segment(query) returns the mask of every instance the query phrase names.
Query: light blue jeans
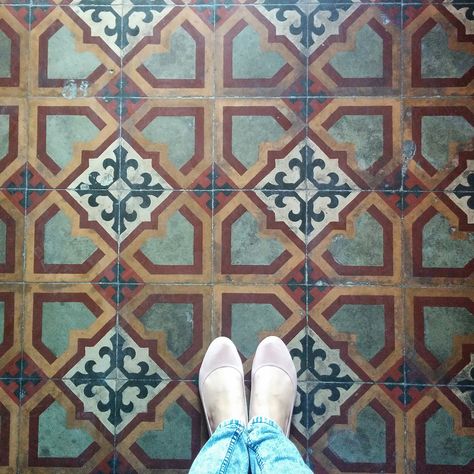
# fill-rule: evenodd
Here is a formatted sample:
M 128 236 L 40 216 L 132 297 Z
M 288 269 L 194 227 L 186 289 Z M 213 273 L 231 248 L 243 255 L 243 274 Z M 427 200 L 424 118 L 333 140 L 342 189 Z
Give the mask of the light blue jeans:
M 208 441 L 201 450 L 191 467 L 190 474 L 246 474 L 250 472 L 254 474 L 308 474 L 313 473 L 306 465 L 296 447 L 285 435 L 277 423 L 270 419 L 263 417 L 254 417 L 249 423 L 247 428 L 238 420 L 233 419 L 221 422 Z

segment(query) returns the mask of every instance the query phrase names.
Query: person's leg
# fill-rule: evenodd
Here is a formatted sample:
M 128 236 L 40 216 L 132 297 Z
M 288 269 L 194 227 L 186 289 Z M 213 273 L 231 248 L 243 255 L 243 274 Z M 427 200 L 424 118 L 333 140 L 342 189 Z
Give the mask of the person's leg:
M 254 359 L 252 369 L 252 382 L 250 406 L 250 415 L 251 421 L 248 427 L 248 443 L 250 462 L 253 473 L 290 474 L 311 473 L 293 443 L 288 439 L 291 423 L 291 419 L 296 396 L 297 384 L 296 370 L 286 345 L 278 337 L 268 337 L 259 344 Z
M 199 374 L 199 391 L 209 432 L 211 436 L 195 460 L 191 468 L 191 474 L 212 473 L 247 474 L 249 465 L 246 427 L 248 419 L 242 362 L 235 346 L 229 338 L 219 337 L 210 344 L 202 363 Z
M 248 428 L 248 445 L 251 470 L 253 474 L 301 474 L 308 474 L 312 473 L 311 469 L 305 464 L 300 454 L 294 444 L 290 441 L 276 422 L 268 418 L 262 416 L 258 416 L 251 419 Z

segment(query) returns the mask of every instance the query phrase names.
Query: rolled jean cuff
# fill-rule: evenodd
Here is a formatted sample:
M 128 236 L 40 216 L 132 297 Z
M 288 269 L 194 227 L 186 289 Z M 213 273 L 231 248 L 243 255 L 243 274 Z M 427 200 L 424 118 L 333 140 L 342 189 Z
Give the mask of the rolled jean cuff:
M 229 427 L 236 429 L 236 430 L 240 428 L 245 430 L 245 425 L 238 419 L 229 419 L 221 422 L 216 428 L 214 432 L 214 433 Z
M 283 433 L 283 432 L 280 426 L 273 420 L 269 418 L 262 416 L 255 416 L 250 420 L 248 425 L 247 428 L 250 431 L 255 424 L 259 424 L 261 423 L 266 424 Z

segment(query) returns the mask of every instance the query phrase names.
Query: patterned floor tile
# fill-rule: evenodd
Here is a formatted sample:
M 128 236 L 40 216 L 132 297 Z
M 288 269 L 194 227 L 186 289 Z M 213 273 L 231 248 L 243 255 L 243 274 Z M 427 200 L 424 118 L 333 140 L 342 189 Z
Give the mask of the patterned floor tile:
M 24 229 L 24 214 L 10 201 L 7 190 L 0 190 L 0 281 L 21 281 L 23 276 L 23 269 L 24 259 L 23 255 Z
M 406 5 L 403 9 L 404 26 L 403 35 L 403 42 L 405 51 L 403 55 L 404 85 L 404 90 L 407 95 L 416 96 L 428 96 L 472 95 L 474 74 L 474 25 L 471 8 L 461 2 L 454 2 L 443 5 Z
M 316 384 L 309 385 L 308 400 L 309 455 L 314 471 L 327 474 L 349 472 L 367 473 L 371 472 L 404 473 L 404 420 L 403 413 L 394 402 L 382 389 L 380 385 L 360 385 L 352 386 L 350 395 L 341 395 L 341 387 L 331 385 Z
M 48 188 L 69 188 L 85 190 L 87 188 L 101 189 L 116 177 L 120 160 L 119 135 L 119 126 L 118 117 L 111 115 L 106 109 L 107 105 L 103 100 L 91 98 L 83 98 L 80 102 L 65 98 L 49 98 L 45 99 L 30 99 L 29 104 L 30 119 L 29 126 L 29 140 L 28 165 L 39 174 Z
M 329 2 L 321 2 L 321 4 L 311 7 L 308 38 L 309 44 L 309 94 L 316 96 L 339 95 L 398 95 L 400 88 L 400 31 L 401 15 L 400 6 L 396 4 L 369 6 L 348 2 L 340 4 Z
M 343 194 L 337 192 L 327 195 L 333 199 L 329 204 L 322 202 L 325 206 L 324 211 L 314 212 L 312 218 L 318 231 L 309 237 L 308 252 L 310 272 L 308 276 L 309 283 L 340 283 L 347 284 L 363 282 L 378 285 L 395 285 L 401 283 L 402 271 L 401 212 L 397 205 L 398 195 L 370 192 L 354 192 Z M 321 200 L 329 198 L 323 194 Z M 319 196 L 316 192 L 316 205 Z
M 43 96 L 64 97 L 69 99 L 82 98 L 90 96 L 105 95 L 102 91 L 110 82 L 117 80 L 120 73 L 120 60 L 122 53 L 119 46 L 122 26 L 121 15 L 117 11 L 122 6 L 89 6 L 85 4 L 81 6 L 48 7 L 46 6 L 34 8 L 34 20 L 31 25 L 30 41 L 32 46 L 30 50 L 29 89 L 31 96 Z
M 117 448 L 119 455 L 126 459 L 130 466 L 130 470 L 120 470 L 120 472 L 184 472 L 188 470 L 207 436 L 207 432 L 197 388 L 192 382 L 170 382 L 163 391 L 153 398 L 148 404 L 147 411 L 136 418 L 119 438 Z
M 251 6 L 247 7 L 235 6 L 223 6 L 216 9 L 216 95 L 221 96 L 271 96 L 275 97 L 288 96 L 301 96 L 306 94 L 306 16 L 300 6 L 283 6 L 279 7 Z M 255 68 L 255 64 L 259 64 L 260 68 Z
M 0 455 L 0 469 L 2 473 L 11 474 L 17 472 L 18 447 L 19 425 L 19 405 L 3 392 L 3 387 L 7 381 L 0 379 L 0 442 L 2 447 Z
M 117 260 L 117 244 L 118 234 L 114 231 L 112 222 L 117 222 L 118 209 L 111 205 L 110 211 L 104 204 L 105 199 L 93 201 L 88 214 L 72 197 L 76 191 L 45 191 L 36 207 L 27 215 L 26 248 L 26 262 L 25 281 L 59 282 L 74 281 L 90 282 L 101 276 L 105 269 Z
M 312 160 L 315 178 L 314 186 L 319 189 L 328 184 L 334 189 L 343 186 L 353 189 L 399 189 L 401 185 L 401 170 L 402 164 L 400 134 L 400 119 L 401 109 L 400 100 L 396 98 L 357 98 L 347 99 L 312 99 L 308 106 L 310 117 L 308 139 L 313 159 Z M 337 175 L 329 181 L 329 170 Z M 320 174 L 328 175 L 326 180 L 321 179 Z
M 0 5 L 0 52 L 2 59 L 2 65 L 0 68 L 0 97 L 10 96 L 18 98 L 26 96 L 28 68 L 28 47 L 29 43 L 28 34 L 28 24 L 22 15 L 28 12 L 28 7 L 5 5 Z M 4 106 L 4 100 L 3 98 L 0 106 Z
M 140 12 L 144 7 L 125 5 L 124 9 L 130 17 L 125 23 L 125 36 L 132 39 L 123 50 L 123 81 L 127 81 L 133 95 L 138 96 L 213 96 L 214 84 L 213 51 L 214 47 L 213 36 L 214 22 L 212 9 L 207 7 L 174 7 L 162 5 L 146 6 L 146 14 Z
M 474 302 L 471 291 L 462 288 L 448 289 L 438 288 L 411 288 L 406 290 L 407 346 L 407 362 L 412 370 L 407 374 L 408 382 L 417 384 L 426 383 L 452 384 L 459 386 L 468 383 L 474 360 Z
M 124 331 L 132 337 L 138 345 L 142 344 L 149 348 L 149 357 L 153 364 L 157 365 L 163 373 L 163 378 L 172 379 L 196 379 L 200 363 L 208 346 L 213 338 L 212 321 L 212 309 L 211 286 L 197 285 L 168 285 L 164 286 L 152 285 L 147 285 L 120 310 L 120 324 Z
M 309 313 L 309 341 L 307 369 L 307 379 L 321 382 L 350 383 L 357 381 L 386 382 L 389 374 L 403 362 L 404 333 L 402 297 L 400 288 L 382 287 L 328 287 L 324 295 L 320 300 L 311 305 Z M 321 364 L 329 365 L 332 370 L 322 371 Z
M 446 99 L 428 100 L 412 99 L 404 101 L 404 143 L 403 147 L 405 158 L 408 162 L 408 171 L 404 184 L 405 189 L 412 191 L 423 190 L 446 190 L 454 192 L 457 198 L 461 201 L 468 191 L 473 191 L 474 163 L 474 100 L 466 98 L 461 99 Z
M 306 361 L 306 313 L 305 308 L 295 302 L 290 295 L 290 290 L 284 286 L 276 285 L 242 286 L 224 284 L 214 286 L 214 311 L 216 319 L 216 336 L 221 335 L 231 338 L 236 345 L 243 360 L 245 373 L 250 373 L 252 359 L 259 342 L 269 335 L 277 335 L 283 339 L 289 348 L 297 369 L 298 378 L 303 380 Z
M 127 221 L 124 233 L 125 237 L 121 243 L 121 264 L 126 267 L 133 268 L 141 282 L 150 283 L 211 283 L 212 248 L 211 231 L 211 216 L 194 197 L 194 193 L 188 192 L 172 192 L 164 202 L 155 209 L 143 209 L 147 202 L 145 193 L 138 196 L 144 200 L 132 199 L 123 207 L 125 215 L 130 217 Z
M 18 377 L 18 372 L 12 369 L 12 363 L 22 356 L 22 338 L 21 329 L 23 322 L 23 286 L 20 284 L 0 284 L 0 378 L 10 379 Z M 0 396 L 0 402 L 4 397 Z M 11 385 L 7 383 L 4 385 Z
M 283 191 L 275 198 L 276 204 L 266 204 L 264 192 L 229 192 L 225 197 L 228 202 L 219 202 L 214 212 L 214 234 L 213 241 L 215 242 L 214 263 L 215 280 L 222 283 L 286 283 L 293 278 L 293 273 L 303 267 L 305 258 L 304 251 L 305 242 L 304 225 L 306 220 L 304 215 L 305 191 L 296 191 L 292 193 Z
M 139 111 L 128 115 L 123 127 L 123 140 L 128 141 L 131 137 L 138 146 L 138 150 L 141 156 L 152 160 L 154 167 L 166 182 L 166 187 L 177 189 L 187 189 L 192 188 L 196 180 L 211 166 L 212 160 L 213 105 L 210 100 L 203 99 L 185 100 L 181 99 L 173 100 L 142 100 Z M 176 140 L 177 135 L 180 139 Z
M 292 104 L 283 100 L 248 100 L 240 99 L 230 100 L 226 99 L 216 101 L 217 138 L 216 163 L 219 168 L 236 187 L 243 189 L 265 188 L 267 184 L 286 189 L 297 188 L 304 189 L 306 185 L 306 136 L 303 119 L 294 111 Z
M 91 472 L 106 457 L 113 453 L 113 438 L 99 421 L 95 414 L 87 410 L 80 401 L 74 398 L 62 382 L 50 380 L 22 406 L 20 432 L 20 442 L 22 446 L 19 463 L 21 472 L 49 472 L 58 473 L 73 469 Z M 95 397 L 96 406 L 100 404 L 108 387 L 105 383 L 101 390 L 97 390 Z
M 405 263 L 405 281 L 416 284 L 441 285 L 449 284 L 472 285 L 474 264 L 474 227 L 473 196 L 467 195 L 459 197 L 457 193 L 424 193 L 413 200 L 412 205 L 406 212 L 403 224 L 405 245 L 407 249 Z
M 474 465 L 474 425 L 472 416 L 473 410 L 472 399 L 468 407 L 460 402 L 456 395 L 454 390 L 448 387 L 430 387 L 416 405 L 406 414 L 407 434 L 407 473 L 442 473 L 449 472 L 463 474 L 472 472 Z

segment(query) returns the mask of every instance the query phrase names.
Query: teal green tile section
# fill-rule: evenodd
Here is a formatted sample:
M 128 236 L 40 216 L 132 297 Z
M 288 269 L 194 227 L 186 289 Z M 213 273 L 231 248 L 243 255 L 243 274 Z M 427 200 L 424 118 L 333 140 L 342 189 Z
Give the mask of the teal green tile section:
M 168 149 L 168 159 L 179 169 L 189 161 L 195 155 L 195 118 L 191 116 L 164 116 L 155 118 L 143 131 L 145 138 L 154 143 L 162 143 L 167 145 Z
M 422 235 L 423 247 L 423 267 L 434 268 L 462 268 L 469 263 L 474 256 L 474 234 L 470 233 L 468 238 L 464 240 L 457 239 L 455 240 L 451 234 L 451 227 L 449 222 L 444 216 L 437 214 L 424 226 Z
M 454 420 L 444 408 L 439 408 L 429 419 L 426 424 L 425 440 L 426 444 L 426 460 L 428 464 L 443 465 L 465 466 L 473 459 L 474 447 L 474 436 L 460 436 L 455 433 Z
M 450 143 L 466 143 L 473 139 L 474 133 L 474 129 L 463 117 L 455 116 L 426 116 L 422 118 L 422 147 L 421 151 L 424 158 L 430 162 L 433 167 L 439 170 L 444 168 L 448 164 L 449 158 L 449 147 Z
M 272 51 L 262 51 L 260 44 L 260 35 L 251 26 L 247 26 L 234 38 L 233 45 L 233 78 L 271 78 L 287 63 L 279 53 Z M 258 63 L 258 67 L 254 66 Z
M 366 170 L 383 157 L 383 117 L 379 115 L 346 115 L 341 118 L 329 129 L 329 133 L 340 143 L 353 143 L 356 149 L 355 156 L 358 166 L 362 170 Z
M 74 236 L 71 235 L 72 227 L 69 217 L 62 211 L 58 211 L 45 225 L 44 248 L 44 255 L 45 263 L 50 264 L 81 264 L 88 259 L 97 248 L 90 239 L 86 237 Z
M 383 305 L 370 305 L 344 304 L 330 319 L 330 323 L 340 332 L 345 332 L 357 335 L 356 344 L 358 352 L 368 360 L 375 356 L 385 345 L 385 314 Z
M 164 416 L 164 426 L 162 431 L 155 430 L 144 433 L 136 442 L 151 459 L 191 459 L 192 426 L 190 416 L 176 403 L 169 407 Z
M 357 424 L 356 431 L 344 430 L 334 430 L 330 432 L 329 439 L 329 446 L 332 452 L 336 454 L 341 460 L 351 463 L 382 463 L 386 461 L 386 428 L 384 419 L 371 407 L 367 406 L 358 413 L 357 420 Z
M 461 77 L 474 66 L 474 56 L 466 52 L 456 51 L 449 48 L 449 42 L 447 33 L 439 23 L 423 36 L 421 43 L 421 69 L 422 77 L 429 78 L 457 78 Z
M 232 119 L 232 151 L 234 156 L 238 160 L 248 169 L 257 162 L 259 154 L 259 149 L 261 144 L 278 140 L 283 136 L 284 130 L 273 117 L 263 116 L 234 116 Z
M 247 212 L 233 223 L 231 233 L 231 262 L 235 265 L 269 265 L 284 251 L 284 247 L 275 239 L 260 238 L 258 224 L 254 217 Z
M 9 146 L 10 119 L 8 115 L 0 115 L 0 160 L 5 157 L 8 152 Z M 1 62 L 0 60 L 0 69 L 3 61 L 3 57 Z M 1 46 L 0 49 L 1 51 Z
M 340 264 L 350 266 L 383 266 L 383 230 L 380 224 L 368 212 L 360 215 L 355 224 L 355 235 L 352 240 L 340 235 L 335 236 L 330 245 L 329 250 L 336 261 Z
M 474 315 L 465 308 L 459 307 L 430 307 L 428 306 L 424 308 L 424 330 L 425 344 L 428 349 L 438 360 L 442 364 L 452 355 L 454 347 L 454 342 L 453 338 L 458 335 L 465 335 L 474 334 Z
M 44 302 L 42 306 L 42 338 L 43 342 L 57 358 L 68 349 L 70 332 L 75 329 L 87 329 L 96 319 L 93 313 L 81 302 Z
M 0 344 L 2 344 L 4 340 L 4 327 L 5 321 L 4 323 L 5 317 L 5 307 L 4 302 L 0 302 Z
M 156 303 L 139 319 L 148 331 L 162 331 L 166 333 L 167 337 L 167 345 L 170 352 L 176 357 L 180 356 L 192 345 L 193 331 L 193 304 L 183 303 Z
M 167 223 L 166 235 L 162 237 L 151 237 L 142 245 L 141 249 L 145 256 L 153 263 L 157 265 L 192 265 L 194 262 L 194 226 L 178 211 L 170 217 Z
M 345 78 L 379 78 L 383 77 L 383 40 L 370 26 L 364 25 L 356 34 L 356 41 L 355 50 L 338 52 L 329 62 L 339 74 Z
M 46 150 L 49 157 L 61 168 L 65 168 L 71 161 L 74 157 L 74 144 L 81 142 L 87 142 L 95 139 L 100 131 L 90 120 L 88 117 L 79 115 L 60 115 L 56 116 L 52 115 L 47 117 L 46 122 Z
M 196 65 L 196 43 L 186 30 L 180 27 L 173 34 L 171 38 L 169 51 L 158 54 L 154 54 L 147 59 L 144 63 L 145 67 L 158 79 L 194 79 L 196 75 L 195 67 Z
M 102 64 L 93 53 L 87 51 L 83 52 L 76 51 L 76 45 L 74 36 L 70 30 L 63 26 L 50 39 L 48 43 L 48 77 L 60 79 L 86 79 L 95 70 Z
M 93 441 L 92 437 L 86 431 L 79 429 L 71 429 L 67 427 L 68 423 L 66 410 L 55 400 L 39 417 L 38 440 L 38 456 L 48 458 L 56 457 L 61 458 L 77 457 L 86 449 L 90 446 Z
M 6 78 L 11 76 L 11 40 L 4 32 L 0 30 L 0 57 L 2 58 L 0 62 L 0 77 Z
M 0 263 L 5 263 L 6 261 L 6 256 L 7 250 L 6 245 L 6 240 L 7 235 L 6 234 L 7 230 L 6 225 L 1 219 L 0 222 Z
M 240 303 L 232 304 L 231 315 L 232 320 L 231 327 L 232 339 L 236 344 L 241 353 L 246 357 L 251 356 L 255 351 L 260 340 L 259 334 L 263 331 L 269 331 L 277 329 L 285 320 L 283 316 L 270 304 Z

